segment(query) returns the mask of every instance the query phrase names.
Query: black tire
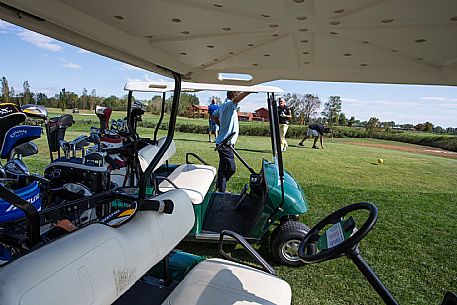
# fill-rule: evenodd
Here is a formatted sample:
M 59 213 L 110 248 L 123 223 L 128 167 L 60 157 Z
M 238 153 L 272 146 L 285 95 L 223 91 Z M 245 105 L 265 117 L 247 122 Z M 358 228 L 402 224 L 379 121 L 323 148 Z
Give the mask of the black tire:
M 295 221 L 289 220 L 277 226 L 274 230 L 270 238 L 270 249 L 272 256 L 278 263 L 287 265 L 292 266 L 299 266 L 305 264 L 298 258 L 298 247 L 300 243 L 304 238 L 309 231 L 309 227 L 302 223 Z

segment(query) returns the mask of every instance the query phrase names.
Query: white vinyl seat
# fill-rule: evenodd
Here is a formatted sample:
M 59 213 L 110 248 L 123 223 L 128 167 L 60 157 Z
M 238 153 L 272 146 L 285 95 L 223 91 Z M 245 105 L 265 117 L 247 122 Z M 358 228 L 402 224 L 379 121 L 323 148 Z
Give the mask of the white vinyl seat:
M 182 164 L 175 169 L 167 178 L 175 184 L 180 189 L 184 190 L 188 195 L 195 206 L 202 203 L 215 177 L 217 172 L 215 168 L 207 165 L 193 164 Z M 166 180 L 165 180 L 159 184 L 159 189 L 162 193 L 176 188 Z
M 228 261 L 219 259 L 209 259 L 200 263 L 192 269 L 184 279 L 172 292 L 161 305 L 241 305 L 252 305 L 256 304 L 273 305 L 291 305 L 291 289 L 288 283 L 283 280 L 264 272 L 253 268 Z
M 140 166 L 143 172 L 145 171 L 153 159 L 165 142 L 166 138 L 164 137 L 159 140 L 157 145 L 150 144 L 139 150 L 138 155 Z M 162 165 L 174 155 L 176 151 L 176 146 L 173 140 L 170 145 L 156 166 L 153 171 L 154 171 Z
M 138 211 L 130 221 L 115 229 L 103 224 L 91 224 L 44 246 L 0 268 L 0 305 L 106 305 L 111 304 L 125 292 L 151 268 L 163 259 L 186 235 L 194 225 L 194 212 L 188 196 L 182 190 L 173 190 L 157 197 L 157 199 L 170 199 L 175 202 L 173 214 L 165 214 L 152 211 Z

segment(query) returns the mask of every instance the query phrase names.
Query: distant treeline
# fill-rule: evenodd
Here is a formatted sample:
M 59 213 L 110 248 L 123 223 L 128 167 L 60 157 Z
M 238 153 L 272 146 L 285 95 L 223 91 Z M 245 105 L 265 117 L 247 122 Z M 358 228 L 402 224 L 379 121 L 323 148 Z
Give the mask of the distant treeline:
M 292 111 L 291 125 L 307 125 L 313 123 L 318 123 L 334 127 L 364 127 L 368 136 L 375 132 L 397 130 L 407 130 L 429 132 L 444 134 L 457 134 L 457 128 L 452 127 L 444 128 L 428 122 L 417 124 L 397 124 L 393 121 L 382 121 L 376 117 L 372 117 L 367 121 L 358 120 L 353 116 L 349 117 L 341 111 L 343 102 L 339 96 L 330 96 L 321 109 L 322 102 L 317 95 L 309 94 L 286 93 L 283 97 Z M 29 103 L 40 104 L 48 108 L 75 109 L 94 110 L 96 105 L 103 105 L 119 111 L 126 111 L 127 103 L 127 95 L 119 97 L 113 95 L 106 97 L 97 96 L 96 90 L 92 89 L 89 95 L 87 88 L 83 88 L 80 96 L 74 92 L 62 89 L 60 93 L 50 97 L 43 93 L 32 93 L 28 81 L 23 82 L 23 91 L 18 94 L 13 87 L 9 87 L 7 79 L 3 76 L 1 80 L 2 88 L 0 102 L 12 102 L 20 105 Z M 189 113 L 188 109 L 190 105 L 200 105 L 200 100 L 195 94 L 181 93 L 178 114 L 185 117 Z M 162 106 L 162 99 L 160 95 L 156 95 L 147 100 L 141 100 L 147 107 L 147 112 L 154 114 L 159 114 Z M 165 102 L 164 109 L 166 113 L 171 111 L 172 96 L 171 95 Z M 214 98 L 220 103 L 220 98 L 213 96 L 205 103 L 209 104 L 210 100 Z

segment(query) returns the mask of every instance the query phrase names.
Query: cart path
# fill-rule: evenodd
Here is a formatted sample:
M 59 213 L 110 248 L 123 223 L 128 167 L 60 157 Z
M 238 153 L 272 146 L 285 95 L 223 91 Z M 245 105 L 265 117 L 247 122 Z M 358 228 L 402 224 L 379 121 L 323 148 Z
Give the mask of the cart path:
M 383 148 L 388 149 L 404 151 L 418 153 L 443 157 L 448 158 L 457 159 L 457 152 L 448 151 L 438 148 L 424 146 L 416 145 L 415 147 L 411 146 L 404 146 L 388 144 L 369 143 L 357 142 L 345 142 L 345 144 L 355 145 L 369 147 Z

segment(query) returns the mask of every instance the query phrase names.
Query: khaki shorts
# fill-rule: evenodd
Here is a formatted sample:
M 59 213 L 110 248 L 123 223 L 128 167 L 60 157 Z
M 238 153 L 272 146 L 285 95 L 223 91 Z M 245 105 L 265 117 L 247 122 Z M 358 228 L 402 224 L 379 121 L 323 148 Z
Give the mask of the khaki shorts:
M 307 137 L 311 137 L 309 136 L 315 137 L 319 137 L 319 134 L 316 130 L 308 129 L 307 133 Z

